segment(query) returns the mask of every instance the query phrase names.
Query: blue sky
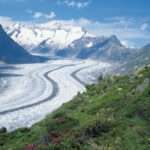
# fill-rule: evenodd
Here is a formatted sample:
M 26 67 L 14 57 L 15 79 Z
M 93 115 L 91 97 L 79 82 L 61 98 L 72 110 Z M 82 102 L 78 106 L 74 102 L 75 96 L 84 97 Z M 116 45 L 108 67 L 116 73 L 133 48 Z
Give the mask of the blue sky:
M 150 42 L 150 0 L 0 0 L 0 22 L 1 24 L 17 21 L 36 23 L 43 23 L 54 20 L 63 20 L 74 25 L 80 25 L 90 32 L 97 35 L 103 35 L 108 36 L 114 34 L 119 38 L 124 45 L 131 47 L 141 47 L 145 45 Z

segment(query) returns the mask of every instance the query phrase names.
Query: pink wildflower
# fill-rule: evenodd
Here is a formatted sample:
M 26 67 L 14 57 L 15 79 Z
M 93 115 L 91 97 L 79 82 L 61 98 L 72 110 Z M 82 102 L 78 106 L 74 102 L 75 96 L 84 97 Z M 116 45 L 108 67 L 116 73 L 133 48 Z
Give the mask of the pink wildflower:
M 53 139 L 51 142 L 51 143 L 55 144 L 53 143 L 57 143 L 61 141 L 61 136 L 58 137 Z
M 30 144 L 30 146 L 29 144 L 27 150 L 33 150 L 34 146 L 34 144 Z
M 76 139 L 80 142 L 81 142 L 81 138 L 79 137 Z
M 42 144 L 43 149 L 45 146 L 46 148 L 46 144 Z

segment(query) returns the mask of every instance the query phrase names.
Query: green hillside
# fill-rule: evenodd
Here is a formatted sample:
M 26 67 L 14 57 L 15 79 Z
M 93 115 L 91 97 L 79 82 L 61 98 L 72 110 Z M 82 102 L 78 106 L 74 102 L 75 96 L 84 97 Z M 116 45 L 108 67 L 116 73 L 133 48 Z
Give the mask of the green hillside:
M 13 132 L 9 133 L 5 132 L 4 127 L 0 132 L 0 150 L 69 150 L 150 150 L 150 65 L 148 65 L 143 68 L 139 68 L 133 75 L 119 76 L 114 76 L 112 79 L 108 77 L 107 78 L 99 77 L 99 83 L 97 84 L 89 85 L 86 87 L 87 91 L 82 94 L 79 93 L 73 100 L 65 104 L 57 110 L 40 122 L 34 125 L 30 128 L 26 128 L 18 129 Z

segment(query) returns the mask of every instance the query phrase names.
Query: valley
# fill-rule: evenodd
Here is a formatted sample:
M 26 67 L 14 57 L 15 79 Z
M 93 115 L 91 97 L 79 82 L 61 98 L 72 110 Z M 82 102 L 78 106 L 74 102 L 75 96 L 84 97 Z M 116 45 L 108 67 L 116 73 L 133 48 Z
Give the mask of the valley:
M 52 112 L 59 107 L 64 103 L 70 100 L 79 92 L 85 92 L 85 84 L 96 83 L 98 77 L 101 73 L 105 74 L 113 68 L 115 64 L 112 67 L 112 64 L 94 61 L 89 60 L 67 59 L 62 59 L 53 59 L 48 61 L 44 63 L 30 64 L 4 65 L 1 65 L 0 70 L 0 89 L 1 93 L 0 102 L 0 127 L 6 126 L 9 132 L 17 128 L 24 127 L 28 127 L 44 118 L 47 115 Z
M 150 1 L 146 0 L 139 1 L 101 0 L 7 0 L 0 0 L 0 150 L 150 150 L 150 15 Z

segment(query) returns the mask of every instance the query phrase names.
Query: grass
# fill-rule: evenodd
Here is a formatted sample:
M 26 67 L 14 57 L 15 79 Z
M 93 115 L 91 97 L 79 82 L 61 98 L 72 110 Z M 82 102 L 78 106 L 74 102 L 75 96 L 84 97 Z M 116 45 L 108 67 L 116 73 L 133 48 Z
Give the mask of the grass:
M 48 116 L 43 120 L 41 122 L 37 123 L 30 128 L 26 128 L 18 129 L 10 133 L 6 132 L 4 128 L 0 132 L 0 149 L 3 150 L 146 150 L 150 149 L 150 68 L 146 67 L 144 69 L 138 70 L 132 75 L 120 76 L 114 76 L 112 79 L 108 77 L 108 78 L 99 77 L 99 83 L 97 84 L 88 85 L 86 88 L 86 92 L 82 94 L 78 93 L 78 94 L 74 99 L 69 102 L 64 104 L 57 110 Z M 143 87 L 142 92 L 138 90 L 137 86 L 141 86 L 145 79 L 149 79 L 149 86 Z

